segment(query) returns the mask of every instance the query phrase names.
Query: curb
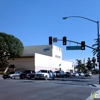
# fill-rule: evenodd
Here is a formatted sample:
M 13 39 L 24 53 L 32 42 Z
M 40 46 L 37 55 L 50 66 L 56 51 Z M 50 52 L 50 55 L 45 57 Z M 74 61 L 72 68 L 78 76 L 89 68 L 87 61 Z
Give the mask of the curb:
M 85 100 L 95 100 L 93 99 L 92 99 L 91 95 Z M 94 92 L 98 93 L 99 92 L 100 94 L 100 90 L 98 90 Z
M 94 87 L 100 87 L 100 85 L 98 84 L 86 84 Z

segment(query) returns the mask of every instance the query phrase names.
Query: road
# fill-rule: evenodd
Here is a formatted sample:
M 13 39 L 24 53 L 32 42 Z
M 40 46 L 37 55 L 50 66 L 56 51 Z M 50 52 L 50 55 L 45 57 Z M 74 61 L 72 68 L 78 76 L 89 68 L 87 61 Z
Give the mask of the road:
M 93 87 L 88 84 L 93 84 L 94 82 L 94 84 L 98 82 L 98 76 L 94 76 L 91 78 L 66 78 L 51 80 L 26 80 L 14 79 L 16 80 L 12 79 L 8 79 L 4 80 L 5 79 L 0 78 L 0 100 L 85 100 L 89 97 L 91 92 L 93 91 L 100 90 L 96 87 Z

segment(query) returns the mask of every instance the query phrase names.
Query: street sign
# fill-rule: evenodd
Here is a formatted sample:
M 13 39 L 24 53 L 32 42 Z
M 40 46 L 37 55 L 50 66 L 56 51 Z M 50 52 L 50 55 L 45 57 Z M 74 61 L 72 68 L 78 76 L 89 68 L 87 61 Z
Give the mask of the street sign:
M 81 46 L 66 46 L 66 50 L 81 50 Z
M 53 38 L 53 42 L 57 42 L 57 38 Z

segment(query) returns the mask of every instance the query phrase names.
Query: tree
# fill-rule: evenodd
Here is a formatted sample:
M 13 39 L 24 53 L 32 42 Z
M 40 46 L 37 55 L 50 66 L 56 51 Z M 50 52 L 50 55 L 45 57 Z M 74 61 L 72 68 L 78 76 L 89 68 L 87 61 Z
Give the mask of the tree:
M 96 56 L 98 55 L 98 41 L 99 43 L 98 39 L 93 39 L 95 40 L 95 44 L 94 44 L 91 46 L 96 48 L 92 50 L 94 51 L 91 52 L 93 52 L 93 56 L 97 55 Z
M 92 70 L 92 63 L 90 58 L 89 57 L 86 64 L 88 64 L 85 66 L 89 69 L 87 70 Z
M 16 57 L 20 57 L 23 53 L 24 48 L 22 42 L 17 38 L 12 35 L 1 32 L 0 33 L 0 62 L 2 66 L 7 66 L 9 62 L 9 60 L 15 58 Z
M 83 72 L 85 71 L 85 66 L 82 62 L 82 60 L 76 59 L 77 63 L 76 67 L 80 73 L 80 71 L 84 71 Z
M 96 59 L 94 56 L 92 59 L 92 66 L 95 70 L 95 66 L 97 66 Z

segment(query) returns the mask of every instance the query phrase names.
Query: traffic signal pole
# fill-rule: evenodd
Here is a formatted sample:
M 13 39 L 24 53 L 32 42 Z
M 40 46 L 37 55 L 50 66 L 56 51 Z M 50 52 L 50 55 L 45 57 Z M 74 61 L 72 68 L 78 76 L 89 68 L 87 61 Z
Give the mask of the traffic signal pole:
M 66 42 L 69 41 L 67 42 L 77 43 L 75 44 L 80 44 L 81 46 L 81 43 L 79 42 L 74 41 L 70 40 L 66 40 Z M 87 47 L 94 50 L 98 50 L 90 46 L 86 45 L 85 46 Z M 64 41 L 61 39 L 57 39 L 57 41 Z
M 99 21 L 97 21 L 97 29 L 98 41 L 98 49 L 99 61 L 99 85 L 100 83 L 100 46 L 99 33 Z
M 97 31 L 98 41 L 98 45 L 97 49 L 94 50 L 97 50 L 99 57 L 98 55 L 99 59 L 99 62 L 98 60 L 99 66 L 99 85 L 100 83 L 100 43 L 99 38 L 100 40 L 99 35 L 99 21 L 96 21 L 85 17 L 79 16 L 69 16 L 61 18 L 64 20 L 70 18 L 75 18 L 73 17 L 78 18 L 80 18 L 93 22 L 97 24 Z M 89 49 L 90 47 L 88 45 Z M 93 48 L 91 48 L 91 49 L 95 49 Z

